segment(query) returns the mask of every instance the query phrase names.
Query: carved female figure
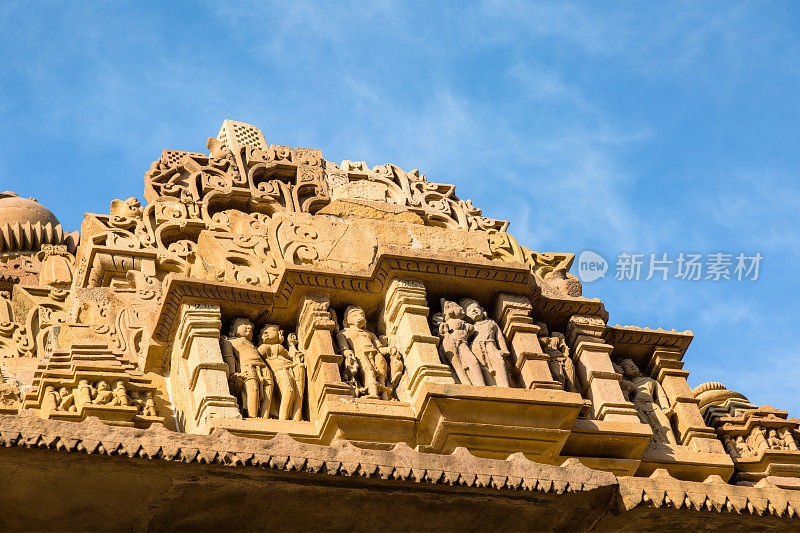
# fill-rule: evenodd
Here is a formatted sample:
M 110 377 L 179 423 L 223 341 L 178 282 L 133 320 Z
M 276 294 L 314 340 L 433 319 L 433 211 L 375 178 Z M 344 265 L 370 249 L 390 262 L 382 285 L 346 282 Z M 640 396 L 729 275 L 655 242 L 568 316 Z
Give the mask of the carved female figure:
M 669 401 L 663 389 L 659 383 L 650 377 L 641 375 L 637 366 L 631 359 L 624 359 L 619 362 L 624 372 L 625 379 L 620 382 L 623 388 L 628 390 L 630 397 L 642 422 L 649 424 L 653 431 L 653 438 L 656 442 L 676 444 L 667 413 L 669 408 Z
M 474 331 L 474 325 L 465 320 L 465 310 L 455 302 L 444 299 L 441 300 L 442 311 L 440 323 L 437 319 L 434 323 L 438 322 L 438 331 L 442 341 L 442 351 L 447 362 L 453 368 L 460 382 L 464 384 L 481 386 L 486 385 L 479 360 L 473 352 L 469 344 L 469 339 Z
M 473 353 L 492 378 L 492 382 L 501 387 L 510 387 L 510 378 L 507 361 L 510 354 L 503 334 L 496 322 L 488 318 L 484 310 L 477 301 L 466 298 L 458 302 L 465 311 L 466 317 L 473 323 L 474 331 L 470 346 Z
M 223 358 L 229 369 L 229 374 L 232 388 L 241 393 L 247 416 L 253 418 L 263 418 L 269 416 L 273 389 L 273 379 L 270 369 L 252 342 L 253 324 L 247 318 L 236 318 L 230 328 L 230 336 L 222 338 L 221 345 Z
M 290 349 L 288 349 L 282 345 L 284 338 L 279 326 L 272 324 L 263 326 L 259 336 L 260 342 L 258 353 L 262 356 L 275 378 L 275 382 L 280 399 L 277 416 L 281 420 L 302 420 L 303 397 L 305 390 L 305 369 L 303 365 L 303 355 L 297 349 L 297 340 L 295 335 L 290 335 L 289 340 Z

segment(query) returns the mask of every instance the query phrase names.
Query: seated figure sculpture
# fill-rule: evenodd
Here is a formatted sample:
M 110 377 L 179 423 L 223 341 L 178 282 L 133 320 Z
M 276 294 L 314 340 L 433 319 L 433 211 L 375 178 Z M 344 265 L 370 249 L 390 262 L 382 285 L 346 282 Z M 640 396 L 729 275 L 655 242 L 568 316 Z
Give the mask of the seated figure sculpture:
M 102 380 L 97 382 L 96 389 L 93 394 L 93 398 L 92 403 L 99 405 L 104 405 L 108 404 L 113 401 L 114 397 L 113 393 L 110 389 L 108 382 Z
M 253 331 L 253 325 L 251 321 L 245 318 L 237 318 L 231 324 L 229 336 L 221 338 L 221 345 L 223 358 L 228 367 L 231 389 L 240 396 L 246 417 L 253 418 L 267 418 L 270 412 L 273 387 L 273 380 L 271 372 L 267 364 L 252 341 Z
M 270 399 L 270 407 L 265 416 L 273 415 L 282 420 L 302 420 L 303 399 L 305 390 L 305 368 L 303 364 L 303 355 L 297 348 L 297 337 L 293 334 L 289 335 L 289 349 L 283 346 L 283 332 L 277 325 L 267 324 L 262 329 L 259 336 L 260 343 L 258 350 L 274 376 L 276 386 L 273 390 L 273 395 L 278 394 L 280 398 L 277 413 L 274 412 L 273 399 Z
M 650 425 L 653 432 L 653 441 L 662 443 L 676 444 L 676 440 L 672 431 L 668 415 L 670 411 L 669 400 L 659 382 L 647 376 L 641 374 L 635 362 L 630 359 L 622 359 L 619 363 L 624 373 L 624 378 L 620 383 L 622 388 L 628 392 L 630 400 L 633 404 L 642 422 Z
M 133 401 L 128 395 L 124 382 L 120 381 L 117 381 L 112 392 L 113 394 L 113 399 L 109 403 L 109 405 L 116 406 L 129 406 L 133 405 Z
M 60 411 L 65 411 L 74 412 L 77 410 L 74 399 L 74 394 L 70 392 L 66 387 L 61 387 L 58 392 L 59 400 L 56 409 Z
M 502 387 L 511 387 L 511 377 L 509 371 L 508 358 L 510 354 L 503 334 L 496 322 L 488 317 L 483 309 L 477 301 L 465 297 L 459 303 L 461 307 L 465 311 L 466 317 L 473 325 L 473 331 L 470 348 L 480 364 L 484 373 L 485 382 L 495 384 Z
M 366 329 L 366 316 L 363 309 L 358 306 L 351 305 L 345 310 L 342 322 L 343 329 L 337 334 L 337 342 L 341 351 L 345 358 L 345 369 L 351 374 L 350 379 L 356 383 L 355 393 L 358 397 L 363 390 L 366 398 L 388 400 L 393 398 L 403 370 L 402 358 L 395 347 L 390 348 L 376 335 Z M 392 360 L 391 368 L 387 357 Z

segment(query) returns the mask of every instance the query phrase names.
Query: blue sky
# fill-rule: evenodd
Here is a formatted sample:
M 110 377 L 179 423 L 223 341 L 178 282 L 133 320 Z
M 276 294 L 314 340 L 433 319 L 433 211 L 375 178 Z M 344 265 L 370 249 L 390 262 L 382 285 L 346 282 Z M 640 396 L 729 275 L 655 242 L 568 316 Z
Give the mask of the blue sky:
M 78 229 L 84 212 L 107 212 L 112 199 L 142 194 L 144 173 L 163 148 L 202 150 L 226 117 L 258 125 L 270 143 L 321 148 L 327 160 L 365 160 L 371 165 L 393 162 L 405 169 L 419 168 L 432 181 L 452 183 L 490 217 L 510 219 L 511 230 L 525 246 L 541 251 L 596 251 L 613 262 L 607 278 L 584 285 L 584 295 L 603 298 L 613 323 L 692 330 L 696 337 L 685 358 L 690 385 L 719 380 L 759 404 L 772 404 L 800 417 L 800 319 L 798 267 L 800 256 L 800 4 L 792 2 L 644 2 L 530 3 L 524 2 L 364 3 L 14 2 L 0 2 L 0 189 L 37 197 L 70 229 Z M 680 252 L 763 254 L 758 281 L 614 281 L 614 260 L 620 252 L 676 254 Z

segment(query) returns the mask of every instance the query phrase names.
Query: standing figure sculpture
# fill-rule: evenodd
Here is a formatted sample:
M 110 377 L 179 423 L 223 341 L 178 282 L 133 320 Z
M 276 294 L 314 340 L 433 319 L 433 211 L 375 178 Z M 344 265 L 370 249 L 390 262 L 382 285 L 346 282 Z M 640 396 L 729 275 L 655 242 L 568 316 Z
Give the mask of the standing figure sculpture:
M 223 358 L 229 369 L 229 378 L 232 389 L 241 395 L 246 416 L 252 418 L 265 418 L 269 416 L 271 405 L 273 382 L 272 376 L 269 368 L 252 341 L 253 333 L 253 325 L 251 321 L 245 318 L 236 318 L 231 325 L 229 336 L 221 338 L 221 345 Z
M 465 311 L 458 303 L 441 298 L 442 313 L 433 318 L 434 325 L 438 327 L 438 332 L 442 340 L 441 346 L 444 357 L 448 364 L 452 367 L 461 383 L 469 385 L 486 385 L 480 363 L 469 344 L 469 339 L 474 332 L 474 326 L 465 319 Z
M 511 381 L 508 362 L 510 353 L 503 334 L 496 322 L 488 317 L 483 309 L 477 301 L 465 297 L 458 304 L 464 309 L 467 319 L 473 323 L 474 332 L 469 348 L 492 379 L 485 380 L 502 387 L 511 387 Z
M 641 421 L 650 425 L 652 429 L 654 441 L 664 443 L 677 444 L 668 418 L 669 406 L 669 400 L 659 382 L 647 376 L 641 375 L 637 365 L 630 359 L 623 359 L 619 363 L 624 372 L 624 378 L 620 383 L 623 389 L 628 391 L 630 400 L 634 405 Z
M 297 350 L 297 339 L 295 334 L 289 335 L 289 349 L 283 346 L 283 332 L 277 325 L 269 324 L 263 327 L 259 336 L 260 344 L 257 351 L 263 358 L 274 376 L 277 390 L 273 390 L 273 394 L 277 393 L 280 397 L 277 413 L 266 412 L 265 418 L 272 414 L 281 420 L 302 420 L 303 397 L 305 390 L 305 368 L 303 364 L 303 354 Z
M 366 397 L 387 400 L 392 398 L 395 392 L 392 384 L 396 379 L 399 383 L 399 376 L 391 375 L 387 356 L 396 361 L 399 356 L 395 347 L 390 349 L 378 336 L 366 329 L 366 315 L 361 307 L 351 305 L 345 310 L 342 322 L 343 329 L 337 334 L 337 342 L 346 362 L 346 370 L 352 374 L 356 371 L 352 378 L 357 383 L 356 395 L 361 389 L 366 393 Z M 397 368 L 396 363 L 392 369 L 394 375 Z M 357 370 L 353 364 L 354 358 L 357 363 Z
M 569 349 L 566 343 L 564 335 L 559 332 L 553 332 L 550 335 L 547 325 L 542 322 L 538 322 L 540 341 L 543 350 L 549 357 L 548 363 L 553 379 L 561 384 L 565 391 L 570 392 L 579 392 L 579 388 L 575 366 L 570 356 Z

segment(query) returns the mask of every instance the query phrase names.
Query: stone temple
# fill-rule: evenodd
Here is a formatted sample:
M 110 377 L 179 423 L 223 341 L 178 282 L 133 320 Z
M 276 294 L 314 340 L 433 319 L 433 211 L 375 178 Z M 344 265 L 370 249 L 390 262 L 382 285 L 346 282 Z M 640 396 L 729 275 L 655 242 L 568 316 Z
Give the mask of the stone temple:
M 610 324 L 603 301 L 583 297 L 581 283 L 569 273 L 574 254 L 531 251 L 507 232 L 508 222 L 488 218 L 450 185 L 430 181 L 418 170 L 325 160 L 320 150 L 268 144 L 259 128 L 227 119 L 203 152 L 165 150 L 144 174 L 144 199 L 112 200 L 108 214 L 86 214 L 79 232 L 67 233 L 46 207 L 10 192 L 0 194 L 0 471 L 0 530 L 422 530 L 453 531 L 502 530 L 617 531 L 689 529 L 800 530 L 800 422 L 778 408 L 752 405 L 744 395 L 712 382 L 690 389 L 683 361 L 693 333 Z

